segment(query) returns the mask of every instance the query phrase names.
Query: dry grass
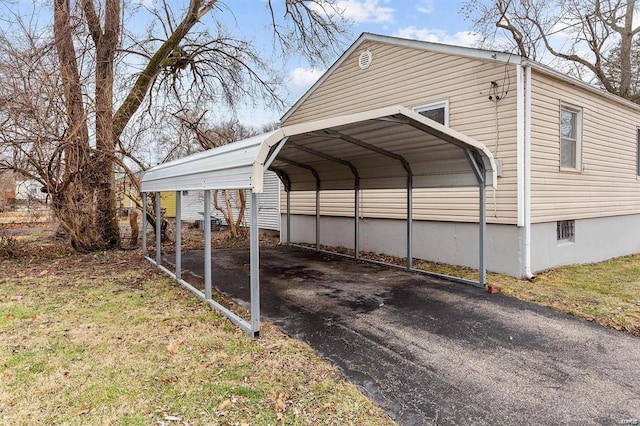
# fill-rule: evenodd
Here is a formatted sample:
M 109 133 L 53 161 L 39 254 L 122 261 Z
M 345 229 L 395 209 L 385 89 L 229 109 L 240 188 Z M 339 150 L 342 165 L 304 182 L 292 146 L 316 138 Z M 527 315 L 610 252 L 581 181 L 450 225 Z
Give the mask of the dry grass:
M 262 339 L 253 340 L 163 275 L 159 274 L 135 252 L 108 252 L 84 255 L 70 253 L 53 242 L 41 240 L 47 246 L 45 259 L 36 256 L 0 262 L 0 406 L 0 421 L 9 424 L 250 424 L 364 424 L 394 424 L 384 413 L 317 356 L 307 345 L 286 337 L 270 324 L 262 324 Z
M 52 220 L 52 215 L 49 209 L 39 207 L 30 211 L 17 211 L 5 212 L 0 214 L 0 225 L 17 224 L 31 224 L 48 222 Z

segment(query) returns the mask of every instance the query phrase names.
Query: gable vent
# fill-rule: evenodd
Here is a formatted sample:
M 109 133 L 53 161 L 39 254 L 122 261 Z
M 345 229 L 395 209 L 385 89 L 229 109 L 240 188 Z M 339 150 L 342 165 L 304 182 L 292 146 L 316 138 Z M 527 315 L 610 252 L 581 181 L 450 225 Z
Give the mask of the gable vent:
M 365 50 L 367 51 L 362 52 L 359 56 L 358 64 L 360 69 L 367 69 L 370 65 L 372 61 L 372 54 L 369 50 Z

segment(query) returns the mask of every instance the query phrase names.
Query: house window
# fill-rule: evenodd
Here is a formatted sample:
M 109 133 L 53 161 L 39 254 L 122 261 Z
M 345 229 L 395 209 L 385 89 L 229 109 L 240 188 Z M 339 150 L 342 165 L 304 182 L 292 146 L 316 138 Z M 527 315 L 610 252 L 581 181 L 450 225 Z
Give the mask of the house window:
M 413 110 L 424 116 L 445 126 L 449 126 L 448 114 L 449 116 L 449 108 L 448 101 L 444 101 L 440 102 L 434 103 L 418 106 Z
M 582 116 L 581 109 L 570 106 L 562 105 L 560 113 L 560 166 L 561 170 L 581 170 L 581 162 Z
M 564 220 L 557 222 L 557 241 L 574 241 L 575 233 L 575 220 Z

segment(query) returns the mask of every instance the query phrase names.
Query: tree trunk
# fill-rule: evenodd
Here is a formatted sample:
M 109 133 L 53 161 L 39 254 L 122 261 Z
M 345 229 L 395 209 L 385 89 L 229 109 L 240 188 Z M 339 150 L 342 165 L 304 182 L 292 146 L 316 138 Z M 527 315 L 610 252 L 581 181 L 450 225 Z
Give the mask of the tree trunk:
M 631 84 L 633 75 L 631 59 L 633 50 L 633 39 L 634 35 L 633 30 L 633 21 L 635 9 L 635 0 L 629 0 L 627 3 L 624 19 L 624 26 L 620 34 L 621 38 L 620 49 L 620 78 L 619 95 L 625 98 L 629 98 L 633 94 L 631 91 Z
M 54 42 L 59 61 L 64 90 L 64 95 L 67 119 L 67 129 L 63 146 L 65 161 L 65 166 L 61 181 L 49 182 L 49 192 L 52 196 L 54 211 L 61 224 L 70 237 L 72 246 L 79 250 L 94 250 L 102 246 L 99 236 L 95 231 L 94 201 L 94 191 L 90 182 L 91 178 L 88 128 L 82 97 L 82 91 L 73 41 L 70 17 L 70 0 L 54 0 Z
M 105 23 L 103 32 L 99 25 L 92 27 L 91 16 L 87 18 L 96 46 L 96 77 L 95 81 L 96 123 L 96 157 L 94 163 L 94 174 L 96 178 L 97 196 L 97 205 L 96 220 L 104 243 L 106 248 L 117 248 L 120 244 L 120 235 L 117 214 L 117 208 L 115 184 L 115 139 L 113 131 L 113 101 L 114 59 L 120 27 L 120 0 L 107 0 L 105 11 Z M 85 14 L 91 14 L 93 5 L 90 0 L 84 0 Z
M 237 192 L 239 203 L 239 211 L 235 226 L 238 228 L 241 226 L 244 219 L 245 212 L 246 208 L 246 195 L 245 190 L 241 189 L 240 188 Z

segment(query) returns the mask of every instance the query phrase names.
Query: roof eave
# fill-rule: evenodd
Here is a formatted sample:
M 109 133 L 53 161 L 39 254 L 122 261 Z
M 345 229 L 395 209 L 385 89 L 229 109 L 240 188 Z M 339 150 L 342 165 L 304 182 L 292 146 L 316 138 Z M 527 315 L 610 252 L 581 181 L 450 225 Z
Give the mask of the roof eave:
M 603 89 L 600 89 L 590 84 L 567 75 L 559 71 L 555 70 L 537 62 L 530 60 L 524 60 L 522 64 L 524 66 L 529 66 L 539 72 L 566 83 L 588 91 L 594 94 L 621 104 L 637 111 L 640 112 L 640 105 L 622 97 L 611 93 Z

